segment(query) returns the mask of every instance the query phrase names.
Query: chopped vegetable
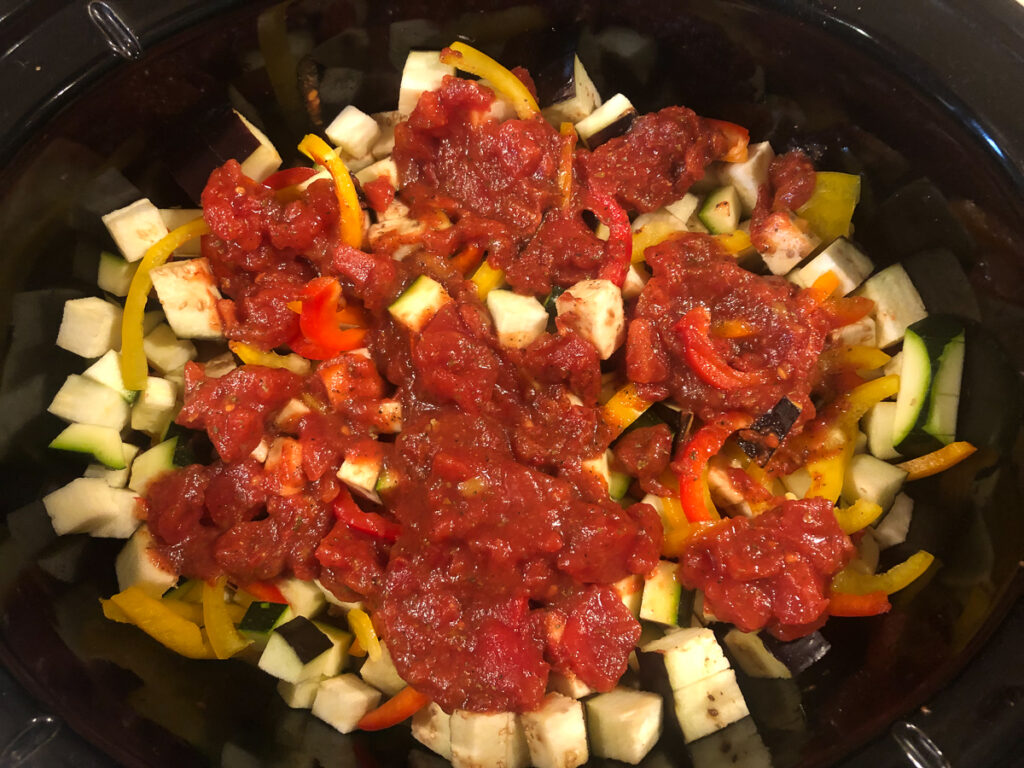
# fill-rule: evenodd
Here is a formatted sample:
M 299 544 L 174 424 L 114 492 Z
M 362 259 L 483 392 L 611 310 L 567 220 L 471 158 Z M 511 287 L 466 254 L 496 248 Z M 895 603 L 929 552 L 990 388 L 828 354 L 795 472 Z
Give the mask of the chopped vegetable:
M 880 574 L 868 575 L 848 568 L 835 576 L 832 583 L 833 594 L 845 594 L 866 595 L 877 592 L 891 594 L 905 588 L 925 573 L 934 561 L 934 556 L 922 549 L 903 562 Z
M 704 381 L 719 389 L 734 389 L 752 386 L 763 383 L 768 379 L 768 372 L 764 370 L 750 371 L 741 371 L 734 368 L 724 359 L 710 338 L 710 314 L 707 308 L 702 305 L 693 308 L 678 321 L 675 328 L 684 341 L 686 358 L 692 370 Z
M 357 193 L 348 169 L 335 150 L 319 137 L 310 133 L 297 145 L 300 151 L 315 162 L 325 167 L 331 175 L 334 182 L 339 211 L 339 233 L 341 242 L 354 248 L 359 248 L 362 243 L 363 233 L 363 216 Z
M 204 583 L 203 587 L 202 610 L 203 622 L 215 655 L 219 659 L 230 658 L 247 647 L 251 642 L 239 634 L 228 612 L 225 596 L 226 577 L 222 576 L 213 583 Z
M 797 214 L 808 222 L 815 234 L 825 242 L 830 242 L 838 237 L 849 237 L 851 233 L 851 223 L 854 210 L 860 198 L 861 181 L 858 175 L 834 172 L 817 172 L 814 191 L 809 200 L 797 210 Z
M 891 608 L 886 591 L 877 591 L 866 594 L 836 593 L 831 595 L 829 607 L 829 614 L 833 616 L 846 617 L 863 617 L 877 615 L 888 612 Z
M 520 119 L 528 119 L 539 115 L 540 110 L 535 99 L 523 82 L 510 71 L 490 57 L 478 50 L 462 42 L 455 42 L 441 52 L 440 58 L 442 63 L 455 66 L 459 69 L 486 79 L 498 94 L 511 102 Z
M 265 352 L 243 342 L 231 341 L 229 347 L 233 353 L 239 357 L 244 364 L 257 365 L 273 368 L 281 368 L 290 370 L 300 375 L 307 375 L 311 369 L 308 361 L 297 355 L 281 355 L 274 352 Z
M 504 274 L 502 270 L 491 267 L 489 263 L 485 260 L 479 266 L 471 277 L 472 282 L 477 286 L 478 296 L 482 302 L 491 291 L 497 288 L 504 283 Z
M 348 623 L 360 647 L 365 650 L 371 660 L 378 660 L 382 655 L 381 645 L 369 615 L 361 609 L 351 609 L 348 614 Z
M 949 444 L 931 453 L 902 463 L 897 465 L 908 472 L 907 481 L 922 479 L 946 470 L 973 454 L 978 449 L 970 443 L 965 441 L 957 441 Z
M 363 730 L 370 731 L 383 730 L 399 723 L 411 717 L 430 703 L 428 698 L 411 687 L 407 686 L 394 696 L 375 709 L 369 712 L 361 718 L 357 726 Z
M 210 644 L 204 640 L 202 632 L 196 624 L 183 618 L 158 600 L 147 595 L 139 588 L 133 586 L 111 597 L 110 601 L 127 616 L 129 620 L 147 634 L 171 650 L 183 656 L 196 659 L 207 659 L 216 657 Z
M 740 412 L 727 412 L 714 421 L 704 425 L 678 450 L 672 467 L 679 480 L 679 498 L 688 521 L 693 522 L 713 521 L 719 517 L 710 500 L 705 476 L 708 460 L 720 450 L 729 436 L 738 430 L 749 426 L 752 420 L 749 416 Z

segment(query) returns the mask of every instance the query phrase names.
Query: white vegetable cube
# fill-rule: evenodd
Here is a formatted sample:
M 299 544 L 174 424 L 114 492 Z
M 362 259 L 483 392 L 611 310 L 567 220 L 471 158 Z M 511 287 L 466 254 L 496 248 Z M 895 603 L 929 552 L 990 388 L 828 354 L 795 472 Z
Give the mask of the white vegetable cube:
M 314 678 L 293 683 L 282 680 L 279 681 L 277 687 L 278 692 L 287 705 L 293 709 L 311 709 L 323 678 Z
M 575 124 L 576 131 L 584 145 L 591 149 L 590 140 L 604 131 L 609 127 L 631 114 L 635 115 L 636 111 L 627 97 L 618 92 L 596 108 L 587 116 Z
M 791 678 L 792 674 L 787 666 L 780 661 L 768 651 L 760 637 L 756 632 L 747 633 L 735 628 L 725 634 L 724 641 L 739 667 L 747 674 L 752 677 L 765 678 Z
M 393 153 L 395 141 L 395 125 L 403 119 L 403 115 L 398 110 L 374 113 L 373 116 L 380 129 L 380 134 L 371 149 L 373 156 L 378 159 L 386 158 Z
M 278 580 L 275 584 L 290 605 L 295 615 L 310 618 L 320 613 L 326 606 L 326 600 L 321 589 L 312 582 L 301 580 L 294 577 L 289 577 Z
M 734 670 L 726 669 L 685 686 L 674 690 L 674 702 L 676 715 L 686 743 L 690 743 L 743 718 L 750 713 L 737 683 Z
M 130 443 L 122 443 L 126 467 L 123 469 L 110 469 L 99 463 L 90 463 L 82 476 L 89 478 L 102 478 L 110 486 L 114 488 L 123 488 L 127 486 L 130 474 L 131 465 L 135 457 L 140 451 L 139 447 Z
M 351 157 L 362 157 L 370 154 L 373 146 L 380 134 L 380 127 L 373 117 L 363 112 L 353 105 L 347 105 L 325 129 L 325 134 L 330 141 Z
M 876 323 L 878 346 L 883 349 L 902 340 L 907 327 L 927 316 L 924 303 L 905 270 L 901 265 L 895 264 L 871 276 L 856 293 L 875 302 L 874 316 Z
M 623 341 L 625 336 L 625 318 L 621 291 L 614 283 L 603 279 L 583 280 L 568 289 L 556 299 L 558 329 L 572 329 L 596 346 L 601 359 L 608 359 Z
M 78 478 L 44 497 L 43 503 L 57 534 L 86 533 L 92 536 L 129 539 L 141 522 L 136 516 L 138 496 L 132 491 L 110 487 L 103 478 Z
M 160 215 L 166 227 L 172 231 L 202 216 L 202 209 L 191 209 L 171 208 L 169 209 L 160 209 Z M 195 237 L 185 243 L 176 249 L 175 253 L 182 256 L 198 256 L 201 252 L 201 238 Z
M 167 379 L 149 376 L 146 386 L 132 407 L 131 420 L 131 428 L 154 435 L 162 435 L 177 413 L 177 386 Z
M 196 347 L 189 341 L 179 339 L 168 324 L 160 324 L 143 338 L 143 348 L 147 359 L 158 372 L 165 374 L 181 369 L 187 362 L 195 359 L 197 355 Z
M 378 478 L 383 465 L 383 458 L 379 455 L 369 455 L 354 454 L 346 456 L 337 473 L 337 477 L 345 483 L 349 488 L 375 503 L 380 503 L 380 498 L 375 489 Z
M 67 379 L 55 396 L 48 408 L 49 412 L 69 422 L 88 424 L 120 430 L 127 425 L 130 413 L 129 405 L 119 392 L 91 379 L 72 374 Z
M 772 768 L 773 764 L 771 754 L 758 733 L 757 728 L 752 718 L 745 718 L 716 733 L 704 738 L 688 747 L 693 768 L 719 768 L 724 765 L 733 768 Z
M 257 181 L 262 181 L 279 169 L 282 163 L 281 157 L 274 146 L 265 134 L 236 110 L 235 114 L 260 144 L 246 159 L 241 162 L 241 169 L 245 175 Z
M 907 477 L 907 471 L 899 467 L 868 454 L 859 454 L 852 457 L 844 477 L 841 498 L 848 504 L 853 504 L 860 498 L 877 504 L 884 510 L 889 509 Z
M 529 764 L 530 756 L 521 722 L 515 713 L 508 712 L 491 714 L 456 710 L 451 716 L 452 768 L 526 768 Z
M 598 90 L 578 57 L 574 56 L 573 79 L 574 94 L 570 98 L 546 107 L 542 110 L 542 114 L 546 120 L 554 126 L 559 127 L 562 122 L 578 123 L 593 112 L 602 102 Z
M 423 92 L 439 88 L 445 75 L 455 75 L 455 67 L 441 63 L 439 51 L 410 51 L 403 69 L 397 110 L 406 117 L 411 114 Z
M 583 470 L 603 483 L 606 489 L 610 487 L 611 475 L 609 460 L 609 455 L 613 452 L 609 449 L 595 457 L 582 461 L 581 466 Z
M 381 642 L 381 655 L 378 659 L 366 658 L 360 670 L 360 674 L 365 682 L 384 692 L 387 696 L 393 696 L 406 687 L 406 683 L 398 673 L 386 644 Z
M 829 334 L 830 339 L 843 346 L 862 346 L 877 347 L 877 333 L 875 319 L 868 315 L 858 320 L 836 329 Z
M 138 262 L 129 262 L 119 255 L 103 251 L 100 255 L 97 276 L 97 284 L 100 289 L 118 297 L 124 297 L 128 294 L 132 280 L 138 268 Z
M 785 212 L 775 212 L 768 217 L 766 226 L 761 231 L 761 238 L 768 243 L 763 250 L 759 251 L 766 266 L 774 275 L 784 275 L 789 272 L 815 249 L 820 241 L 816 235 L 801 228 L 794 216 Z
M 212 339 L 223 337 L 222 326 L 216 303 L 222 298 L 208 260 L 203 257 L 166 263 L 149 271 L 153 284 L 168 322 L 178 337 Z
M 400 323 L 414 333 L 420 332 L 439 310 L 451 300 L 445 289 L 440 283 L 425 275 L 420 275 L 388 308 L 389 313 Z
M 402 416 L 402 406 L 400 400 L 392 398 L 387 398 L 379 401 L 375 426 L 378 432 L 386 434 L 396 434 L 401 432 L 403 423 Z
M 623 299 L 627 300 L 631 300 L 639 297 L 648 281 L 650 276 L 641 263 L 632 263 L 627 273 L 621 291 Z
M 381 695 L 379 691 L 366 684 L 355 674 L 343 674 L 323 681 L 320 685 L 315 697 L 312 707 L 313 714 L 342 733 L 349 733 L 357 728 L 359 720 L 378 705 Z
M 666 205 L 665 209 L 683 223 L 687 225 L 697 212 L 701 200 L 695 194 L 688 192 L 680 199 Z
M 397 189 L 399 186 L 399 172 L 396 164 L 391 157 L 387 157 L 369 165 L 355 173 L 356 179 L 363 185 L 369 184 L 381 177 L 386 177 L 393 187 Z
M 535 297 L 521 295 L 508 290 L 492 290 L 487 294 L 486 303 L 492 318 L 499 341 L 503 346 L 515 348 L 525 348 L 545 332 L 549 316 L 543 305 Z
M 434 752 L 450 761 L 452 756 L 451 739 L 451 715 L 447 714 L 435 702 L 431 702 L 413 715 L 411 724 L 412 736 L 419 742 Z
M 830 244 L 804 266 L 790 274 L 790 280 L 803 287 L 809 287 L 820 277 L 830 271 L 839 279 L 838 294 L 845 296 L 853 291 L 871 274 L 873 267 L 871 260 L 846 238 L 839 237 Z
M 548 683 L 548 690 L 575 699 L 581 699 L 591 695 L 595 690 L 571 673 L 564 674 L 554 671 L 549 674 Z
M 99 297 L 87 297 L 85 298 L 68 300 L 65 304 L 61 323 L 56 342 L 57 346 L 86 358 L 98 358 L 110 350 L 120 348 L 122 308 Z
M 906 540 L 912 520 L 914 501 L 904 493 L 898 493 L 895 498 L 889 511 L 881 521 L 874 527 L 874 538 L 881 550 L 901 543 Z
M 594 756 L 618 760 L 636 765 L 644 758 L 657 742 L 661 734 L 663 705 L 661 696 L 654 693 L 619 687 L 609 692 L 592 697 L 586 702 L 591 748 Z
M 177 583 L 178 575 L 168 568 L 154 555 L 153 548 L 154 543 L 152 535 L 144 523 L 135 532 L 122 549 L 115 561 L 115 567 L 119 590 L 123 591 L 129 587 L 136 586 L 152 597 L 159 597 Z
M 102 217 L 103 222 L 125 259 L 130 262 L 139 261 L 149 248 L 169 233 L 158 208 L 147 198 L 143 198 L 123 208 L 111 212 Z
M 659 653 L 663 655 L 665 669 L 669 683 L 673 690 L 677 690 L 699 680 L 728 669 L 729 664 L 711 629 L 700 628 L 685 628 L 670 632 L 665 635 L 642 646 L 640 650 L 644 653 Z
M 741 163 L 722 163 L 716 167 L 718 184 L 731 185 L 736 189 L 745 215 L 749 215 L 756 205 L 759 191 L 762 185 L 768 181 L 768 171 L 776 155 L 768 141 L 748 146 L 748 159 Z
M 521 719 L 529 751 L 531 765 L 537 768 L 575 768 L 587 762 L 589 755 L 583 707 L 580 702 L 557 693 L 550 693 L 545 698 L 540 709 L 522 714 Z
M 125 389 L 121 372 L 120 354 L 114 350 L 110 350 L 91 365 L 82 373 L 83 377 L 104 385 L 120 393 L 122 397 L 129 401 L 135 398 L 135 392 Z
M 899 452 L 895 449 L 893 436 L 897 404 L 892 401 L 883 401 L 872 406 L 862 420 L 862 426 L 867 436 L 868 442 L 868 451 L 877 458 L 888 461 L 900 458 Z

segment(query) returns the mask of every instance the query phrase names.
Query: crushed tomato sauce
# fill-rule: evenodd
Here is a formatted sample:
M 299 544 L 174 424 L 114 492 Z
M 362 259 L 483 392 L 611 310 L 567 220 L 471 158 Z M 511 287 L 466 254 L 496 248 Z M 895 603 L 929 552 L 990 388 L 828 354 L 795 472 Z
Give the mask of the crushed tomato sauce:
M 147 516 L 159 553 L 183 575 L 209 579 L 225 574 L 238 585 L 289 575 L 318 581 L 341 600 L 364 599 L 403 679 L 447 710 L 526 711 L 539 706 L 552 670 L 572 676 L 600 691 L 612 689 L 624 672 L 641 628 L 611 585 L 653 571 L 662 547 L 662 523 L 650 504 L 618 505 L 584 462 L 607 450 L 615 435 L 600 416 L 601 362 L 594 346 L 571 330 L 543 334 L 525 350 L 502 347 L 473 284 L 448 262 L 468 247 L 479 247 L 515 290 L 536 295 L 598 275 L 610 256 L 584 218 L 597 194 L 632 212 L 651 210 L 681 195 L 729 148 L 715 125 L 678 106 L 640 117 L 627 135 L 574 155 L 572 197 L 566 201 L 557 180 L 565 138 L 541 119 L 496 121 L 488 117 L 495 96 L 477 83 L 449 77 L 397 127 L 395 153 L 402 183 L 398 191 L 375 181 L 365 195 L 378 216 L 368 252 L 337 244 L 338 210 L 330 182 L 316 181 L 303 190 L 277 190 L 246 178 L 233 160 L 211 174 L 201 202 L 212 233 L 202 243 L 224 297 L 219 306 L 227 337 L 268 350 L 304 347 L 294 303 L 310 279 L 336 276 L 348 301 L 361 302 L 370 320 L 366 352 L 347 352 L 315 364 L 308 376 L 246 364 L 216 379 L 189 362 L 180 425 L 207 432 L 218 458 L 158 477 L 146 497 Z M 650 399 L 670 397 L 705 420 L 729 408 L 757 415 L 786 395 L 810 412 L 816 364 L 835 318 L 806 302 L 783 280 L 756 276 L 738 267 L 708 236 L 691 235 L 670 240 L 646 252 L 654 275 L 627 315 L 630 321 L 623 366 Z M 680 561 L 684 583 L 701 586 L 714 613 L 746 629 L 766 626 L 779 636 L 797 635 L 825 619 L 827 580 L 850 558 L 851 546 L 824 502 L 784 502 L 754 520 L 732 520 L 695 539 Z M 689 308 L 708 307 L 712 332 L 722 320 L 742 320 L 752 331 L 742 338 L 711 338 L 718 355 L 737 371 L 771 370 L 759 385 L 724 391 L 700 379 L 688 365 L 676 325 Z M 648 429 L 618 443 L 615 454 L 647 490 L 664 493 L 672 439 L 665 429 Z M 453 298 L 415 335 L 393 321 L 386 307 L 418 273 L 432 276 Z M 389 485 L 380 490 L 383 506 L 352 498 L 336 474 L 343 460 L 382 456 Z M 807 189 L 809 161 L 787 160 L 772 177 L 789 206 Z M 394 212 L 431 225 L 400 231 L 387 223 Z M 394 439 L 385 414 L 398 403 L 403 425 Z

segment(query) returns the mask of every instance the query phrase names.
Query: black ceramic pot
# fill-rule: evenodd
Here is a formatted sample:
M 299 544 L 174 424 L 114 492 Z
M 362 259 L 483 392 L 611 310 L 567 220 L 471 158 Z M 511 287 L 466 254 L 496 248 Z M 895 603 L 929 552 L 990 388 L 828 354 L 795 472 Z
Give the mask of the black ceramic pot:
M 82 361 L 52 347 L 63 300 L 92 291 L 97 254 L 105 239 L 97 218 L 137 189 L 166 205 L 190 202 L 165 165 L 162 151 L 196 104 L 231 101 L 257 111 L 285 155 L 305 131 L 352 99 L 367 111 L 391 108 L 407 46 L 439 46 L 461 34 L 507 61 L 571 36 L 596 60 L 602 92 L 624 91 L 644 110 L 675 103 L 750 126 L 753 137 L 808 151 L 822 168 L 862 173 L 866 184 L 855 233 L 877 262 L 945 263 L 928 301 L 968 319 L 972 333 L 962 420 L 979 456 L 956 473 L 915 485 L 916 512 L 909 542 L 888 555 L 894 562 L 920 546 L 935 552 L 944 566 L 885 617 L 831 621 L 825 631 L 833 650 L 788 687 L 753 684 L 747 694 L 774 766 L 942 766 L 1023 765 L 1024 675 L 1017 648 L 1024 640 L 1020 563 L 1024 557 L 1019 371 L 1024 370 L 1024 64 L 1024 12 L 1011 2 L 905 0 L 898 5 L 839 1 L 555 2 L 514 6 L 500 2 L 295 1 L 286 11 L 251 2 L 5 0 L 0 3 L 0 163 L 0 321 L 7 332 L 0 391 L 0 472 L 4 525 L 0 532 L 0 729 L 0 765 L 261 766 L 385 766 L 432 762 L 401 729 L 372 736 L 342 736 L 306 714 L 287 710 L 265 677 L 244 665 L 189 662 L 100 617 L 96 597 L 114 591 L 112 561 L 119 543 L 73 537 L 57 540 L 37 499 L 81 469 L 44 449 L 59 424 L 43 411 L 65 375 L 80 370 Z M 302 77 L 315 82 L 334 69 L 334 89 L 321 88 L 320 113 L 307 111 L 288 77 L 263 57 L 285 18 Z M 656 750 L 645 765 L 689 765 L 689 755 Z M 618 50 L 607 42 L 617 34 L 633 46 Z

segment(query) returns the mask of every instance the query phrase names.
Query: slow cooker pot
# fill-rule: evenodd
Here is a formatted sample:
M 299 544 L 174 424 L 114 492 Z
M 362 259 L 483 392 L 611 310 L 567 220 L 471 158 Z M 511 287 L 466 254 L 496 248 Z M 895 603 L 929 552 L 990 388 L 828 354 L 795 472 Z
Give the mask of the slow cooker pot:
M 242 664 L 201 665 L 174 657 L 99 618 L 95 597 L 112 592 L 115 542 L 54 537 L 37 499 L 76 471 L 74 465 L 45 452 L 57 423 L 43 411 L 63 377 L 82 364 L 52 346 L 63 300 L 92 291 L 101 214 L 114 207 L 126 184 L 168 204 L 188 201 L 159 154 L 182 114 L 207 98 L 258 111 L 288 161 L 298 137 L 317 122 L 280 84 L 257 77 L 269 37 L 320 50 L 312 69 L 345 68 L 357 81 L 322 93 L 324 117 L 350 99 L 370 112 L 393 104 L 401 62 L 409 46 L 438 46 L 460 34 L 493 53 L 529 57 L 543 39 L 594 40 L 603 30 L 618 29 L 639 48 L 599 51 L 602 92 L 626 91 L 643 110 L 676 103 L 749 125 L 755 136 L 812 153 L 821 168 L 860 172 L 866 181 L 855 234 L 881 264 L 942 249 L 962 271 L 938 280 L 939 300 L 971 320 L 978 339 L 969 415 L 972 436 L 993 460 L 963 483 L 922 482 L 913 540 L 934 549 L 944 565 L 935 578 L 885 618 L 829 624 L 833 650 L 785 692 L 804 719 L 795 726 L 771 724 L 772 690 L 760 723 L 775 766 L 1005 766 L 1023 760 L 1024 676 L 1017 649 L 1024 636 L 1022 478 L 1019 396 L 1024 346 L 1024 108 L 1024 11 L 1011 2 L 914 0 L 892 5 L 851 2 L 670 2 L 438 3 L 295 2 L 289 7 L 239 2 L 6 0 L 0 4 L 0 78 L 4 95 L 0 110 L 0 312 L 8 332 L 0 392 L 0 475 L 4 482 L 0 570 L 0 745 L 0 764 L 19 765 L 337 765 L 382 766 L 431 761 L 404 731 L 346 737 L 276 699 L 271 682 Z M 687 756 L 654 751 L 647 765 L 687 765 Z

